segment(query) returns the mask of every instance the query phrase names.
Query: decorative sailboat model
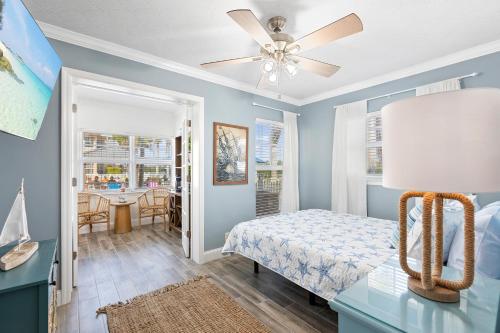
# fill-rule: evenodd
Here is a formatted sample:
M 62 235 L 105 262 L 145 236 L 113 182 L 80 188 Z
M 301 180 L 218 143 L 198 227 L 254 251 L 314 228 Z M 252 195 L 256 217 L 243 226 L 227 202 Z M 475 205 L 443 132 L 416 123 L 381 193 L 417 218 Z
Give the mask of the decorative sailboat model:
M 0 235 L 0 247 L 16 242 L 18 243 L 0 258 L 0 269 L 6 271 L 16 267 L 27 261 L 38 249 L 38 242 L 32 242 L 28 231 L 27 219 L 25 207 L 24 188 L 24 179 L 23 179 L 18 193 Z

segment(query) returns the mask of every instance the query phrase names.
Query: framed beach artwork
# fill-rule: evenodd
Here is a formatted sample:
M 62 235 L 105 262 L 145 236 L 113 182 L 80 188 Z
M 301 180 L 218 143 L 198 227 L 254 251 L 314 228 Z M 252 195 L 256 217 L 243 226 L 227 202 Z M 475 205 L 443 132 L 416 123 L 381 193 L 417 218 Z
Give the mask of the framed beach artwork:
M 229 185 L 248 184 L 248 127 L 218 123 L 214 123 L 213 127 L 214 131 L 213 164 L 213 185 Z
M 0 130 L 12 134 L 35 141 L 44 118 L 45 113 L 61 68 L 62 62 L 21 0 L 0 0 Z

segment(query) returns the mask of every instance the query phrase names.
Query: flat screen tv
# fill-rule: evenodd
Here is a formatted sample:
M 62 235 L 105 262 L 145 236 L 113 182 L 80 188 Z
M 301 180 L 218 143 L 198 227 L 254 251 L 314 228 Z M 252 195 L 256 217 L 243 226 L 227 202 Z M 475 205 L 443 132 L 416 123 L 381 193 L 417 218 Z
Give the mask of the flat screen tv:
M 62 65 L 60 59 L 21 0 L 0 0 L 0 130 L 28 139 L 35 140 L 41 126 L 49 102 Z

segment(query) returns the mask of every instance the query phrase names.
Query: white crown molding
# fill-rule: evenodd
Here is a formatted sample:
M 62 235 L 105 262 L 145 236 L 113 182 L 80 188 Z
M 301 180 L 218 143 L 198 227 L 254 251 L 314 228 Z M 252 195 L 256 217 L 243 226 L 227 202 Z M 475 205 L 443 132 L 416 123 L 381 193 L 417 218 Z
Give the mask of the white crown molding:
M 333 90 L 318 94 L 301 100 L 301 105 L 305 105 L 338 96 L 357 91 L 371 87 L 388 82 L 415 75 L 425 72 L 461 62 L 500 51 L 500 40 L 496 40 L 491 42 L 483 44 L 441 57 L 437 58 L 399 70 L 395 71 L 363 81 L 337 88 Z
M 109 54 L 166 70 L 224 86 L 280 101 L 295 105 L 301 105 L 300 100 L 284 95 L 269 91 L 258 89 L 247 83 L 245 83 L 189 66 L 127 47 L 107 41 L 76 32 L 40 21 L 37 21 L 41 29 L 47 37 L 86 48 Z
M 247 83 L 242 82 L 169 60 L 117 44 L 66 29 L 43 22 L 37 21 L 41 28 L 47 37 L 83 47 L 145 64 L 217 84 L 295 105 L 301 106 L 364 89 L 388 82 L 415 75 L 432 70 L 500 51 L 500 40 L 490 42 L 418 64 L 353 84 L 347 85 L 303 99 L 299 99 L 269 91 L 258 89 Z

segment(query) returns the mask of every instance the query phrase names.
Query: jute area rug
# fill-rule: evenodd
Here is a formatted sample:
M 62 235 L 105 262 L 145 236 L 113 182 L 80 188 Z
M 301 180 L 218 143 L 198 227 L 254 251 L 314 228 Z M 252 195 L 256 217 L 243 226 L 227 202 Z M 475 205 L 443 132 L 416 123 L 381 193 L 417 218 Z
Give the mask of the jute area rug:
M 206 332 L 270 332 L 270 330 L 256 318 L 241 307 L 236 301 L 215 285 L 206 277 L 197 277 L 185 282 L 167 286 L 161 289 L 134 298 L 124 303 L 113 304 L 97 309 L 98 314 L 106 314 L 109 333 L 134 333 L 145 332 L 152 333 L 175 332 L 189 333 Z

